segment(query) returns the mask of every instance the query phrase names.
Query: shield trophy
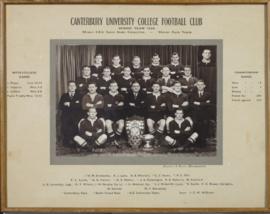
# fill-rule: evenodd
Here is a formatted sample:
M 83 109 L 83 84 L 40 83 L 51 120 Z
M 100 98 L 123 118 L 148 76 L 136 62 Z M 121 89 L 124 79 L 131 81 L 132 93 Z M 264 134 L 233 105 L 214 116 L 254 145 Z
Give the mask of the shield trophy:
M 128 144 L 134 149 L 138 149 L 141 144 L 142 144 L 144 131 L 145 127 L 144 126 L 144 119 L 141 117 L 135 116 L 127 119 L 126 124 L 126 130 L 128 137 Z

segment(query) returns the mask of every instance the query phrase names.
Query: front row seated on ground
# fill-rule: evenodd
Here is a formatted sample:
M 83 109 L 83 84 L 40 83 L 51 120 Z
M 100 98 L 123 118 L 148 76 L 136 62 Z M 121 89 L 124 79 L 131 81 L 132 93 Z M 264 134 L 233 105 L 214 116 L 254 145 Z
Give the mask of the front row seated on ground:
M 97 118 L 97 112 L 95 108 L 90 108 L 87 113 L 88 117 L 81 120 L 78 125 L 79 130 L 79 134 L 74 137 L 74 141 L 81 147 L 91 152 L 96 148 L 105 147 L 110 144 L 121 148 L 120 144 L 115 138 L 113 129 L 111 125 L 107 127 L 108 138 L 105 132 L 104 120 Z M 173 120 L 169 124 L 169 131 L 166 136 L 161 135 L 157 135 L 160 137 L 157 139 L 158 144 L 171 148 L 175 151 L 193 151 L 198 135 L 196 132 L 193 132 L 193 123 L 190 117 L 184 118 L 184 114 L 182 109 L 177 109 L 175 112 L 175 116 Z M 151 134 L 152 130 L 149 130 Z M 118 126 L 116 133 L 119 128 Z M 123 128 L 121 125 L 121 129 Z M 108 122 L 105 123 L 108 124 Z

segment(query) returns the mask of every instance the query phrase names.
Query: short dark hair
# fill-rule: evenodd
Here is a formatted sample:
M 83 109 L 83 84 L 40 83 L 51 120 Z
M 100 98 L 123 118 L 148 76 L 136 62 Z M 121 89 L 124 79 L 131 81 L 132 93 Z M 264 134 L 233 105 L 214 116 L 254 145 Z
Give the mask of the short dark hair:
M 133 56 L 132 60 L 134 60 L 134 58 L 139 58 L 139 59 L 141 58 L 137 55 L 136 55 L 134 56 Z
M 154 53 L 152 57 L 158 56 L 159 58 L 159 54 L 158 53 Z
M 88 87 L 90 84 L 94 84 L 97 88 L 97 83 L 95 81 L 91 81 L 88 83 Z
M 109 69 L 111 72 L 111 68 L 108 66 L 107 66 L 103 68 L 103 71 L 107 69 Z
M 118 57 L 120 58 L 120 55 L 119 54 L 115 54 L 114 56 L 113 54 L 113 58 Z
M 96 59 L 97 56 L 101 56 L 102 58 L 102 54 L 99 53 L 95 54 L 94 58 L 95 57 Z
M 115 84 L 119 85 L 118 84 L 115 80 L 111 80 L 109 83 L 109 85 L 117 83 Z
M 149 66 L 145 66 L 144 65 L 143 70 L 147 68 L 150 70 L 150 67 Z
M 199 82 L 203 82 L 205 85 L 205 81 L 202 79 L 200 79 L 196 82 L 198 83 Z
M 189 65 L 185 65 L 184 68 L 190 68 L 191 70 L 191 66 Z
M 68 84 L 68 85 L 72 83 L 76 84 L 77 83 L 73 80 L 69 80 L 67 84 Z
M 82 71 L 84 68 L 89 68 L 91 70 L 90 66 L 88 65 L 83 65 L 81 68 Z
M 175 111 L 175 112 L 180 111 L 182 111 L 184 114 L 183 108 L 177 108 Z
M 129 68 L 131 70 L 129 66 L 124 66 L 123 70 L 126 70 L 124 69 Z
M 135 80 L 131 82 L 131 86 L 135 84 L 139 84 L 140 86 L 140 83 L 136 80 Z
M 176 52 L 173 52 L 171 56 L 175 55 L 179 55 L 178 56 L 180 55 Z
M 175 81 L 173 85 L 178 84 L 182 85 L 180 81 Z
M 152 83 L 152 86 L 156 84 L 160 86 L 161 86 L 159 82 L 155 81 Z
M 170 71 L 170 68 L 166 65 L 162 67 L 162 71 L 164 68 L 168 68 Z

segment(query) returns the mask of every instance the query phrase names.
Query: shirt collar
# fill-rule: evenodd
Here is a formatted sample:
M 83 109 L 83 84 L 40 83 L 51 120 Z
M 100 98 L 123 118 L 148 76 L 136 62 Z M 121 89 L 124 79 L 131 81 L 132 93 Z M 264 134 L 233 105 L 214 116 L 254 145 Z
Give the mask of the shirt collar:
M 138 65 L 134 66 L 136 65 L 132 65 L 132 67 L 136 69 L 136 68 L 140 68 L 142 66 Z
M 211 63 L 211 59 L 207 59 L 209 60 L 203 58 L 202 61 L 204 64 L 208 64 Z
M 163 76 L 162 78 L 166 80 L 170 79 L 171 76 L 170 75 L 166 77 Z
M 88 94 L 90 96 L 96 96 L 97 94 L 98 93 L 92 94 L 91 95 L 89 91 Z
M 143 76 L 142 78 L 143 80 L 147 80 L 151 79 L 151 76 L 147 77 Z
M 191 76 L 185 76 L 184 74 L 183 78 L 185 78 L 187 80 L 191 78 L 193 76 L 189 75 Z
M 102 79 L 106 81 L 108 81 L 112 79 L 111 77 L 104 77 L 103 75 Z
M 172 65 L 176 66 L 180 64 L 179 62 L 175 63 L 171 62 L 171 66 Z
M 182 94 L 182 92 L 178 93 L 177 94 L 174 90 L 174 94 L 178 96 Z
M 131 79 L 131 76 L 127 77 L 123 75 L 123 78 L 127 80 Z
M 87 118 L 89 122 L 90 121 L 92 124 L 97 120 L 97 117 L 93 118 L 95 119 L 91 119 Z
M 113 64 L 112 63 L 112 67 L 117 68 L 121 67 L 121 64 L 117 65 L 117 66 Z
M 113 92 L 109 91 L 109 94 L 113 96 L 115 96 L 119 94 L 118 90 L 116 93 L 111 93 Z
M 176 122 L 180 127 L 183 122 L 184 122 L 184 118 L 180 120 L 175 119 Z
M 98 64 L 94 63 L 93 65 L 98 68 L 98 67 L 102 66 L 102 64 Z

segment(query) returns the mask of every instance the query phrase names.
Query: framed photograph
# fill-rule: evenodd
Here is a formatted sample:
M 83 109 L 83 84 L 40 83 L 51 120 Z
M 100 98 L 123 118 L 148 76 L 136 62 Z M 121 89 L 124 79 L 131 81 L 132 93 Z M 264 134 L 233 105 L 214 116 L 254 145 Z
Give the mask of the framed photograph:
M 95 212 L 200 211 L 270 211 L 269 190 L 269 159 L 268 116 L 269 28 L 269 1 L 204 1 L 147 1 L 141 2 L 131 1 L 119 2 L 91 1 L 67 2 L 27 1 L 19 2 L 6 0 L 1 3 L 1 170 L 1 211 L 91 211 Z

